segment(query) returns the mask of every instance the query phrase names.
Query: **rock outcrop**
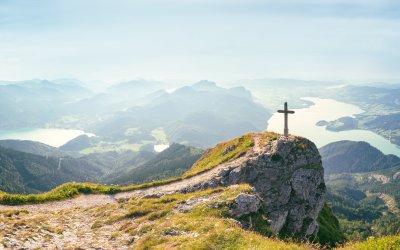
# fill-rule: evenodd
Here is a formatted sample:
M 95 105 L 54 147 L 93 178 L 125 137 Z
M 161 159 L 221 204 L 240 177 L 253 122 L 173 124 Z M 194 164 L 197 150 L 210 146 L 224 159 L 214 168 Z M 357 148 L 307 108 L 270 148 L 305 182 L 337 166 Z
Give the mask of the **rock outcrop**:
M 236 197 L 233 209 L 231 209 L 230 214 L 234 217 L 240 217 L 251 213 L 256 212 L 260 209 L 261 205 L 261 201 L 259 197 L 255 195 L 242 193 Z
M 266 212 L 265 216 L 269 219 L 271 229 L 277 233 L 300 237 L 309 237 L 317 234 L 318 230 L 317 217 L 324 204 L 325 186 L 321 158 L 315 145 L 307 139 L 293 136 L 287 138 L 283 137 L 263 143 L 259 134 L 255 134 L 255 147 L 244 156 L 217 169 L 207 180 L 185 187 L 181 192 L 189 192 L 217 186 L 225 186 L 242 183 L 247 183 L 251 185 L 261 199 Z M 238 197 L 238 205 L 235 214 L 239 216 L 247 213 L 254 212 L 254 208 L 258 208 L 259 199 L 255 197 L 248 197 Z

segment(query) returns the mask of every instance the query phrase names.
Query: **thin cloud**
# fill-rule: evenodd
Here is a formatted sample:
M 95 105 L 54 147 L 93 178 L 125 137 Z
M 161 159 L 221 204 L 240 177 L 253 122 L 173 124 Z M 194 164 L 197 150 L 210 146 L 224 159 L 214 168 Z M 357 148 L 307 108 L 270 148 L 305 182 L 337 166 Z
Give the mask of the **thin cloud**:
M 0 77 L 4 79 L 59 78 L 72 76 L 84 79 L 101 79 L 108 80 L 139 77 L 158 79 L 199 79 L 232 80 L 242 78 L 284 77 L 328 80 L 337 79 L 372 81 L 400 78 L 398 43 L 400 36 L 400 4 L 395 1 L 326 1 L 307 0 L 293 1 L 233 1 L 229 0 L 217 1 L 113 1 L 95 0 L 80 1 L 74 0 L 4 1 L 0 2 Z

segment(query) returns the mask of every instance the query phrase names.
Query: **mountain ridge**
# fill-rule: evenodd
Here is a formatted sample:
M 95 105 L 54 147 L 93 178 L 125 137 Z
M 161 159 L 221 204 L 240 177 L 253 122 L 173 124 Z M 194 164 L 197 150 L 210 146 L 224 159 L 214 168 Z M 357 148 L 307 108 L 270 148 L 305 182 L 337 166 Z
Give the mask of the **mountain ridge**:
M 366 142 L 361 141 L 357 142 L 351 141 L 337 141 L 329 144 L 319 149 L 320 152 L 323 159 L 323 163 L 325 168 L 325 174 L 340 173 L 345 173 L 366 172 L 390 168 L 400 164 L 400 158 L 394 155 L 385 155 L 380 151 Z
M 68 152 L 64 152 L 58 148 L 50 146 L 46 144 L 34 141 L 24 140 L 17 140 L 10 139 L 6 140 L 0 140 L 0 146 L 5 148 L 9 148 L 14 150 L 37 155 L 46 156 L 55 156 L 57 157 L 66 156 Z

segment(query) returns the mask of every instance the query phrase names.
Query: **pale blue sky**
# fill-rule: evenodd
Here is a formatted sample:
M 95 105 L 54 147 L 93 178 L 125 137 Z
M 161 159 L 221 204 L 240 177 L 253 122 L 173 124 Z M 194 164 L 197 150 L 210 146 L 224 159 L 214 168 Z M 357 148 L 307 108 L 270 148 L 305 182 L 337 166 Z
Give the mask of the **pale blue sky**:
M 207 79 L 221 81 L 262 78 L 286 78 L 357 81 L 383 81 L 400 82 L 400 1 L 376 0 L 358 0 L 354 1 L 334 0 L 291 0 L 271 1 L 241 0 L 186 0 L 164 1 L 146 0 L 140 1 L 126 0 L 0 0 L 0 79 L 11 80 L 38 78 L 50 79 L 72 77 L 87 80 L 98 80 L 115 81 L 124 79 L 143 78 L 162 80 L 191 80 Z

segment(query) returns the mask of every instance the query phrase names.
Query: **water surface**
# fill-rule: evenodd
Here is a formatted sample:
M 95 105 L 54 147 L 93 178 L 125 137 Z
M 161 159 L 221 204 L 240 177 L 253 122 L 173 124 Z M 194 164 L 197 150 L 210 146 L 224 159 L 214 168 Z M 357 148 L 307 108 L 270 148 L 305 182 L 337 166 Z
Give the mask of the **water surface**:
M 296 113 L 289 115 L 289 133 L 302 136 L 312 140 L 319 148 L 329 143 L 342 140 L 365 141 L 377 148 L 385 154 L 394 154 L 400 157 L 400 148 L 383 137 L 371 131 L 365 130 L 352 130 L 336 132 L 326 130 L 325 126 L 316 126 L 316 123 L 321 120 L 332 121 L 345 116 L 355 117 L 353 116 L 363 112 L 363 110 L 354 105 L 336 101 L 331 99 L 324 99 L 311 97 L 303 98 L 302 99 L 315 103 L 309 107 L 300 109 L 293 109 Z M 279 133 L 283 133 L 284 119 L 282 114 L 275 112 L 268 122 L 268 131 L 274 131 Z
M 82 130 L 68 129 L 42 128 L 36 128 L 34 129 L 29 129 L 7 130 L 0 130 L 0 140 L 10 139 L 23 140 L 27 140 L 40 142 L 54 147 L 58 147 L 75 138 L 83 134 L 88 134 L 90 137 L 94 134 L 86 133 Z
M 168 148 L 169 148 L 169 144 L 156 144 L 158 145 L 154 145 L 154 150 L 157 152 L 161 152 Z

